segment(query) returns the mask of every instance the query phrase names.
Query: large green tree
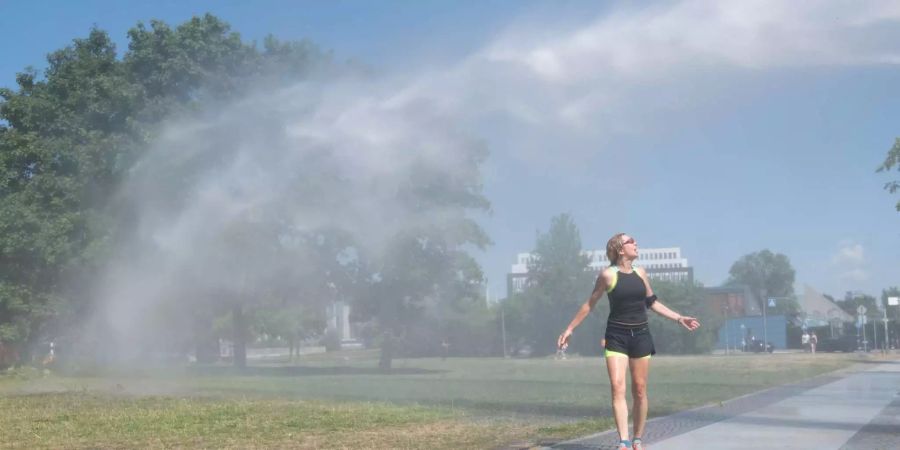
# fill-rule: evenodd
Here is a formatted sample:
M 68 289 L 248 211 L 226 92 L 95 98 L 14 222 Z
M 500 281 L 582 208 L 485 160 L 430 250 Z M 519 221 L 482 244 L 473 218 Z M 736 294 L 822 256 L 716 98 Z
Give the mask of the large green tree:
M 396 195 L 403 212 L 423 219 L 399 227 L 390 238 L 385 250 L 375 255 L 364 255 L 370 275 L 369 285 L 357 299 L 357 318 L 374 318 L 377 322 L 382 345 L 379 368 L 388 370 L 399 347 L 413 338 L 412 329 L 427 318 L 429 303 L 451 304 L 462 302 L 457 308 L 465 308 L 465 304 L 484 300 L 479 290 L 483 282 L 483 274 L 478 264 L 468 253 L 468 248 L 484 248 L 491 242 L 483 229 L 468 215 L 472 212 L 485 211 L 489 208 L 489 201 L 483 196 L 480 167 L 487 155 L 487 150 L 482 145 L 471 145 L 459 149 L 465 154 L 457 155 L 461 169 L 450 175 L 441 166 L 423 161 L 411 172 Z M 439 339 L 440 329 L 431 338 Z
M 702 284 L 696 283 L 655 281 L 651 283 L 654 292 L 665 305 L 678 312 L 685 315 L 696 317 L 702 325 L 697 331 L 687 332 L 681 325 L 652 312 L 649 313 L 654 342 L 657 350 L 663 353 L 708 353 L 714 348 L 718 337 L 718 330 L 724 322 L 722 317 L 711 309 L 710 305 L 704 301 L 705 295 Z
M 528 278 L 525 291 L 514 296 L 512 300 L 520 311 L 522 321 L 510 331 L 515 337 L 528 343 L 537 355 L 546 355 L 556 350 L 556 338 L 569 322 L 576 311 L 589 295 L 597 275 L 596 271 L 590 270 L 588 257 L 583 253 L 580 233 L 572 217 L 565 213 L 552 218 L 549 230 L 545 233 L 538 233 L 532 261 L 528 264 Z M 591 315 L 579 330 L 580 336 L 572 340 L 571 351 L 584 354 L 594 352 L 598 348 L 601 331 L 597 320 L 606 310 L 604 301 Z
M 895 168 L 900 172 L 900 138 L 896 138 L 893 147 L 888 152 L 886 159 L 877 170 L 879 172 L 885 172 L 890 171 Z M 886 183 L 884 187 L 887 190 L 891 193 L 896 193 L 900 188 L 900 181 L 896 180 L 893 180 Z M 895 208 L 900 212 L 900 201 L 898 201 Z
M 104 255 L 107 220 L 103 213 L 105 198 L 115 178 L 114 162 L 117 149 L 128 146 L 130 141 L 127 120 L 134 108 L 134 95 L 115 56 L 115 48 L 108 36 L 99 30 L 92 30 L 87 38 L 74 40 L 73 45 L 49 55 L 45 79 L 39 81 L 33 69 L 17 75 L 18 91 L 1 89 L 0 117 L 8 123 L 0 135 L 0 164 L 4 173 L 0 192 L 0 287 L 5 293 L 0 299 L 0 328 L 6 341 L 22 341 L 37 336 L 41 328 L 61 313 L 78 309 L 79 305 L 71 302 L 85 296 L 85 286 L 77 282 L 97 268 Z
M 152 21 L 149 28 L 140 23 L 129 32 L 129 49 L 119 60 L 114 43 L 104 31 L 95 28 L 84 38 L 74 39 L 71 45 L 50 54 L 42 78 L 30 68 L 17 75 L 17 89 L 0 88 L 0 315 L 0 341 L 22 342 L 61 332 L 62 325 L 90 309 L 91 285 L 115 249 L 120 249 L 133 238 L 136 217 L 134 205 L 117 196 L 124 179 L 133 175 L 134 164 L 154 138 L 163 120 L 220 104 L 253 91 L 295 81 L 329 58 L 307 42 L 288 43 L 267 37 L 261 49 L 242 41 L 228 25 L 212 15 L 204 15 L 173 28 L 160 21 Z M 185 160 L 173 169 L 168 180 L 157 180 L 172 187 L 171 201 L 179 201 L 178 192 L 196 166 L 210 161 Z
M 745 255 L 733 264 L 729 271 L 730 277 L 726 284 L 738 284 L 748 286 L 757 298 L 761 311 L 765 306 L 770 314 L 794 314 L 800 311 L 793 288 L 795 277 L 795 271 L 786 255 L 765 250 Z M 769 298 L 776 298 L 776 308 L 769 308 L 763 304 Z

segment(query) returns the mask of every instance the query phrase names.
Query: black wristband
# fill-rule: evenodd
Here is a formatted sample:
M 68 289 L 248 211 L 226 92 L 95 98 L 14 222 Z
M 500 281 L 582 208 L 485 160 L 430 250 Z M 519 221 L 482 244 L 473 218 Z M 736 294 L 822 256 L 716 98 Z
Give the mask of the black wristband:
M 645 298 L 645 304 L 647 308 L 651 307 L 653 303 L 657 302 L 657 297 L 655 294 Z

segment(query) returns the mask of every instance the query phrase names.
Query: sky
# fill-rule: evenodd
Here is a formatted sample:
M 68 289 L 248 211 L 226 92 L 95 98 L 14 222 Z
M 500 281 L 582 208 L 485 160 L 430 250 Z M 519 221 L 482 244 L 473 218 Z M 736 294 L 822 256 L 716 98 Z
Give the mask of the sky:
M 505 276 L 518 253 L 532 250 L 537 232 L 546 232 L 552 216 L 567 212 L 575 218 L 586 249 L 601 249 L 612 234 L 627 231 L 643 247 L 680 247 L 702 284 L 715 287 L 727 279 L 730 266 L 743 255 L 765 249 L 789 256 L 798 282 L 839 298 L 848 290 L 879 296 L 883 288 L 900 285 L 900 216 L 894 207 L 898 199 L 881 188 L 900 173 L 875 173 L 900 132 L 900 3 L 818 1 L 814 7 L 779 1 L 618 3 L 526 1 L 443 2 L 431 1 L 370 2 L 366 1 L 294 2 L 156 1 L 0 2 L 0 86 L 13 87 L 16 73 L 29 65 L 43 69 L 46 54 L 86 35 L 93 25 L 108 31 L 123 53 L 127 47 L 126 31 L 140 21 L 161 20 L 173 25 L 208 11 L 226 21 L 247 40 L 261 41 L 268 33 L 285 40 L 309 39 L 339 59 L 363 62 L 396 86 L 391 96 L 428 98 L 446 109 L 456 127 L 485 142 L 491 154 L 483 168 L 485 194 L 492 204 L 491 213 L 477 216 L 494 243 L 484 251 L 476 251 L 494 297 L 505 296 Z

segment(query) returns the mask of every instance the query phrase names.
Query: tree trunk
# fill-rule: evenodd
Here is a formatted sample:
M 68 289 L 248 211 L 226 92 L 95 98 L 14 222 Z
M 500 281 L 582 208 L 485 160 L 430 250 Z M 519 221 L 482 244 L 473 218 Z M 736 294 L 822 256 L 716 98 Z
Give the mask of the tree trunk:
M 384 335 L 379 362 L 379 368 L 383 371 L 390 371 L 392 362 L 394 346 L 394 341 L 393 334 L 389 332 L 385 332 Z
M 194 326 L 194 334 L 196 358 L 197 363 L 204 364 L 211 364 L 216 362 L 219 357 L 219 346 L 217 337 L 213 335 L 212 326 L 212 319 L 208 311 L 205 310 L 195 315 Z
M 234 367 L 242 369 L 246 367 L 246 322 L 241 303 L 235 303 L 233 307 L 233 355 Z

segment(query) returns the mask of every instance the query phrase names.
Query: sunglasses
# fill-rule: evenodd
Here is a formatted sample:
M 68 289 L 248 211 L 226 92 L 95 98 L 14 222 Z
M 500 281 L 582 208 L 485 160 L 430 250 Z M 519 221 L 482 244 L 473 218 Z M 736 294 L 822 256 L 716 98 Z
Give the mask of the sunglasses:
M 629 238 L 629 239 L 622 243 L 623 246 L 629 244 L 635 244 L 635 240 L 633 238 Z

